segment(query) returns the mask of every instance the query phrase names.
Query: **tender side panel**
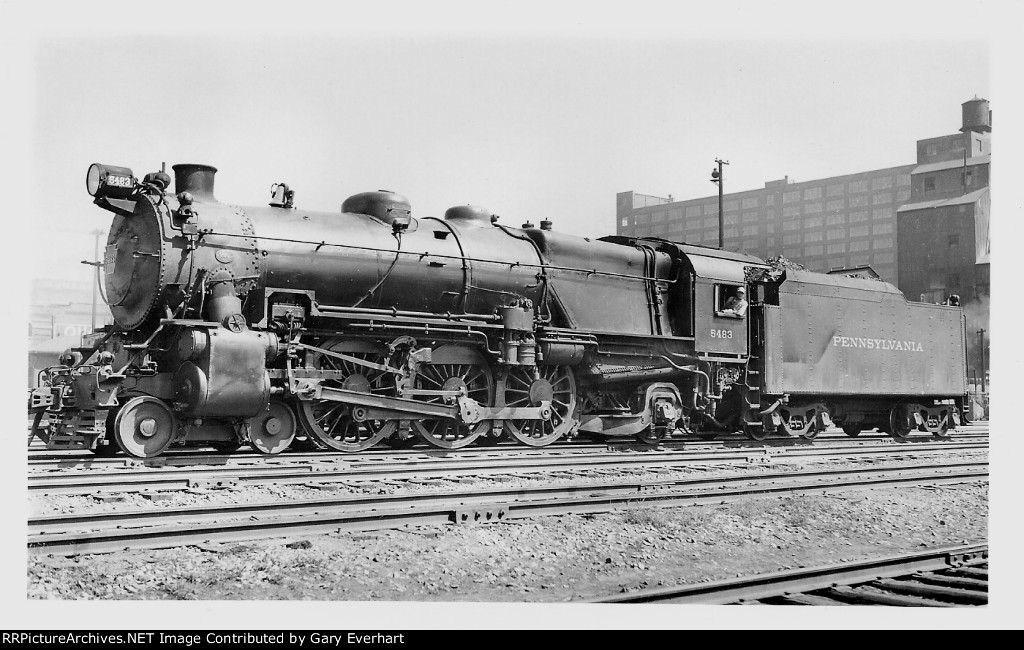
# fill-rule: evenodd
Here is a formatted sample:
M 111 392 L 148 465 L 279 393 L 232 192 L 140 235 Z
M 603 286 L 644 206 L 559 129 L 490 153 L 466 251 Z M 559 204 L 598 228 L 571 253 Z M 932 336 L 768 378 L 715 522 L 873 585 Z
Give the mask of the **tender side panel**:
M 780 289 L 779 306 L 765 306 L 765 392 L 833 394 L 958 396 L 966 391 L 966 375 L 961 313 L 958 308 L 910 303 L 890 285 L 877 281 L 832 282 L 829 276 L 809 277 L 816 274 L 800 274 L 801 279 L 787 278 Z

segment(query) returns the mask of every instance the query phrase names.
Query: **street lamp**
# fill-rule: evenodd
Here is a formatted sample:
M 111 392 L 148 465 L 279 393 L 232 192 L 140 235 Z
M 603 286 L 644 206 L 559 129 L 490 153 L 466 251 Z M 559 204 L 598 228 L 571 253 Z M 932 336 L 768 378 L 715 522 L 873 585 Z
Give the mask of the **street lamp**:
M 724 225 L 723 202 L 723 186 L 724 188 L 723 165 L 729 164 L 728 161 L 724 161 L 716 158 L 717 169 L 713 169 L 711 173 L 711 177 L 710 181 L 714 183 L 718 186 L 719 196 L 718 209 L 719 231 L 719 248 L 724 250 Z

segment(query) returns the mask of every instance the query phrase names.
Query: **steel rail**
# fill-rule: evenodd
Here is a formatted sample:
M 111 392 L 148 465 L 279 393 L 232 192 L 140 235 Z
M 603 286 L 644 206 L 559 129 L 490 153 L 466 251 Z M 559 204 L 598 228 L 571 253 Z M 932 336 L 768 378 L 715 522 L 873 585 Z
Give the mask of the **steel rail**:
M 888 436 L 863 436 L 853 439 L 844 435 L 842 437 L 820 438 L 810 441 L 799 438 L 773 439 L 757 442 L 739 436 L 708 441 L 673 439 L 665 440 L 654 446 L 631 439 L 619 440 L 611 439 L 601 443 L 581 442 L 558 443 L 542 448 L 533 448 L 513 443 L 503 443 L 490 447 L 470 447 L 453 451 L 425 447 L 403 450 L 381 447 L 368 450 L 355 455 L 327 450 L 312 452 L 286 452 L 280 455 L 268 456 L 245 450 L 226 454 L 200 450 L 180 450 L 152 458 L 100 457 L 88 452 L 55 452 L 43 449 L 29 451 L 28 468 L 41 470 L 74 468 L 119 467 L 163 467 L 196 465 L 269 464 L 290 462 L 327 461 L 334 459 L 357 460 L 375 460 L 381 456 L 469 457 L 502 454 L 530 454 L 540 457 L 558 454 L 596 452 L 615 450 L 649 453 L 668 450 L 691 451 L 724 448 L 758 450 L 765 449 L 860 448 L 876 445 L 882 447 L 898 446 L 908 451 L 913 447 L 978 442 L 989 439 L 987 434 L 956 435 L 948 438 L 921 437 L 901 444 Z
M 988 481 L 987 463 L 921 468 L 874 468 L 842 473 L 830 472 L 790 473 L 729 480 L 693 479 L 680 481 L 526 486 L 514 488 L 469 489 L 460 492 L 383 495 L 360 495 L 334 499 L 146 510 L 56 516 L 30 519 L 28 545 L 30 554 L 108 552 L 128 548 L 158 548 L 216 541 L 237 541 L 269 537 L 300 536 L 348 530 L 369 530 L 402 526 L 493 521 L 560 514 L 605 512 L 628 506 L 671 506 L 699 503 L 723 503 L 757 495 L 839 491 L 900 485 L 939 484 Z M 725 483 L 740 484 L 726 489 Z
M 866 583 L 886 578 L 907 576 L 922 572 L 934 572 L 988 561 L 988 544 L 983 544 L 952 546 L 911 553 L 887 556 L 852 562 L 789 570 L 700 584 L 646 589 L 636 592 L 587 600 L 591 603 L 629 603 L 722 604 L 741 604 L 768 598 L 798 594 L 842 586 Z
M 882 449 L 864 447 L 849 449 L 797 449 L 780 453 L 722 450 L 691 452 L 652 452 L 627 456 L 619 452 L 552 456 L 496 456 L 466 459 L 459 456 L 444 458 L 365 461 L 325 460 L 315 464 L 298 464 L 225 467 L 186 467 L 155 469 L 143 468 L 133 471 L 60 474 L 35 474 L 28 477 L 28 492 L 48 495 L 183 489 L 213 485 L 274 483 L 279 484 L 345 482 L 343 481 L 478 475 L 514 471 L 534 473 L 564 471 L 665 468 L 727 463 L 770 464 L 776 460 L 842 458 L 887 457 L 903 453 L 903 447 Z M 933 448 L 914 447 L 916 453 L 944 453 L 987 449 L 987 444 L 977 443 L 956 444 L 945 443 Z

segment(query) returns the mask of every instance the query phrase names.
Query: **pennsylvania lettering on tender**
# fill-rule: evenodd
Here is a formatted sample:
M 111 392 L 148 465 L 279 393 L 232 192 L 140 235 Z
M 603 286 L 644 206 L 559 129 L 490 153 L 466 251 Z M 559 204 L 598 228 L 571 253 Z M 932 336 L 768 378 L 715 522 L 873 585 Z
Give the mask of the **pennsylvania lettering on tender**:
M 880 339 L 860 337 L 849 337 L 836 335 L 832 337 L 832 345 L 838 347 L 850 347 L 872 349 L 917 352 L 923 352 L 923 347 L 921 343 L 916 341 L 908 341 L 888 339 Z

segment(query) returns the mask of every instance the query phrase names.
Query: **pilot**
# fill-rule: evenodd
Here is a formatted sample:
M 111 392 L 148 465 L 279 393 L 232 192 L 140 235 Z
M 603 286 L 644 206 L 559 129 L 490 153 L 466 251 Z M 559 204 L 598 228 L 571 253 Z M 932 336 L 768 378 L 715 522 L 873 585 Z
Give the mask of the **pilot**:
M 742 286 L 736 289 L 734 295 L 727 300 L 725 307 L 721 313 L 727 315 L 731 315 L 739 318 L 744 316 L 748 306 L 745 296 L 745 290 Z

